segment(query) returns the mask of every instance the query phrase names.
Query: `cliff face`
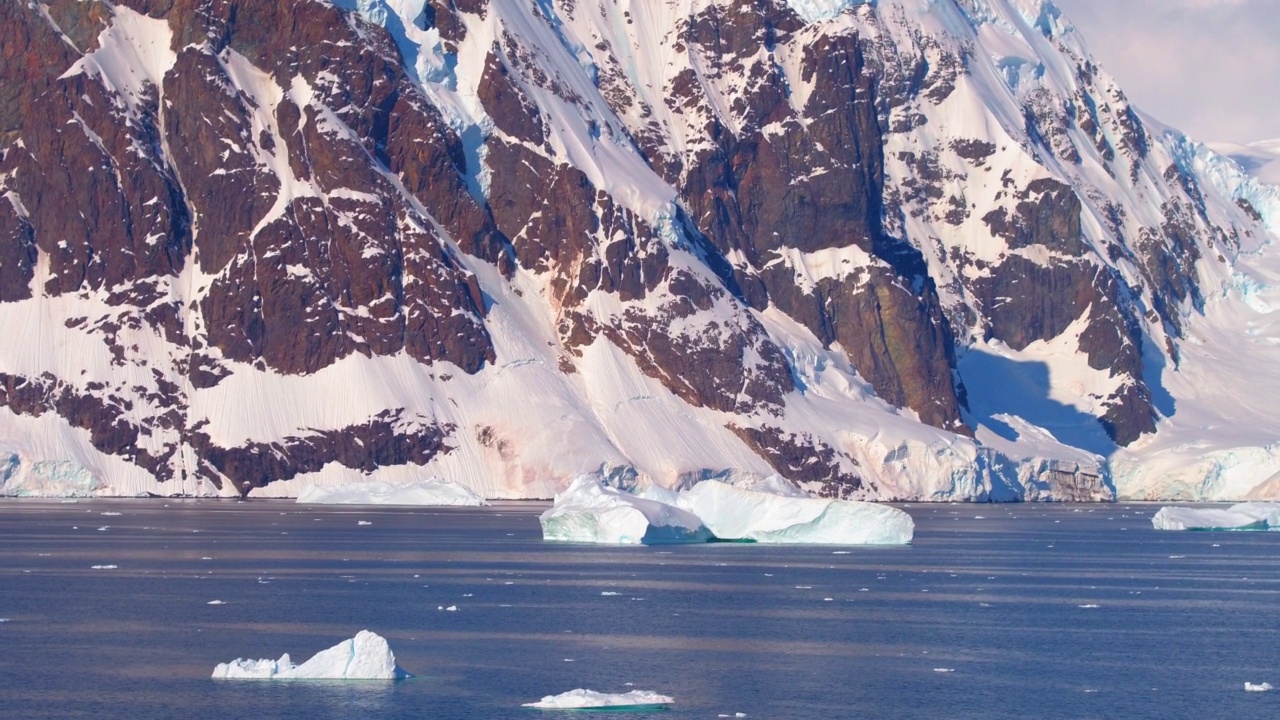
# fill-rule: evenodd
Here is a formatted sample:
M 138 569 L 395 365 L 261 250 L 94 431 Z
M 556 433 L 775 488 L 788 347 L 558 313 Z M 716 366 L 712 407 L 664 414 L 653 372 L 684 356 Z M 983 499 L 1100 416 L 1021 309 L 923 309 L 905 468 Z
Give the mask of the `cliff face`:
M 756 0 L 537 1 L 477 0 L 12 2 L 0 3 L 0 354 L 0 444 L 31 460 L 73 460 L 112 492 L 290 494 L 300 483 L 440 473 L 494 496 L 549 496 L 577 471 L 639 472 L 667 485 L 731 473 L 779 473 L 827 495 L 893 498 L 1100 498 L 1114 495 L 1108 460 L 1141 446 L 1175 410 L 1161 379 L 1241 254 L 1265 238 L 1271 194 L 1207 175 L 1187 139 L 1144 122 L 1049 2 L 945 0 L 932 3 Z

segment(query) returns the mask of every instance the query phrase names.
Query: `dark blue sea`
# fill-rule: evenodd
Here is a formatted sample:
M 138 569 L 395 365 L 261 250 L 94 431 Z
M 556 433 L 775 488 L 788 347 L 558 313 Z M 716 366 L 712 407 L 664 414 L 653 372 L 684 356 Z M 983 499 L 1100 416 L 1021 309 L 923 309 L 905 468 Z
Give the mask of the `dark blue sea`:
M 520 704 L 579 687 L 614 693 L 643 688 L 675 697 L 673 708 L 648 718 L 901 718 L 1260 718 L 1280 718 L 1280 692 L 1245 693 L 1244 682 L 1280 684 L 1280 533 L 1175 533 L 1154 531 L 1147 505 L 904 505 L 917 522 L 914 546 L 898 548 L 787 547 L 737 544 L 620 548 L 544 543 L 536 517 L 546 504 L 508 504 L 482 509 L 316 508 L 279 501 L 9 501 L 0 506 L 0 718 L 235 718 L 583 719 L 583 713 L 526 710 Z M 276 658 L 287 651 L 297 663 L 363 629 L 385 636 L 411 680 L 396 682 L 213 681 L 213 666 L 236 658 Z

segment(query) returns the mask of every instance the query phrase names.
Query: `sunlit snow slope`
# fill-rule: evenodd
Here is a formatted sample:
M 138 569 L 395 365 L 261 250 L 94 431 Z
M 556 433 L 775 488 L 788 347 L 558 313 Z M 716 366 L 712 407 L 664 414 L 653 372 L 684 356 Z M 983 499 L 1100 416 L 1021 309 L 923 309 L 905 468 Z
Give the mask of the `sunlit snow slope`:
M 1269 400 L 1280 387 L 1280 258 L 1280 192 L 1232 149 L 1211 149 L 1139 113 L 1048 0 L 378 0 L 57 2 L 0 4 L 0 47 L 28 49 L 0 75 L 0 494 L 297 495 L 303 487 L 442 477 L 490 497 L 551 497 L 579 473 L 602 472 L 618 485 L 687 486 L 705 478 L 783 475 L 817 495 L 861 499 L 1227 499 L 1280 497 L 1280 413 Z

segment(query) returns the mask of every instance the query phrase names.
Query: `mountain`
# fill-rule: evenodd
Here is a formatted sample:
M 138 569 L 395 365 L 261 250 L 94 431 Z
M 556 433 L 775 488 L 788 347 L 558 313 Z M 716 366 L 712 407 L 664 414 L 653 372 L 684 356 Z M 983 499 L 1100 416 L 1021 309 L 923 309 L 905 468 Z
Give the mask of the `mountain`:
M 46 2 L 0 2 L 0 245 L 0 477 L 7 492 L 295 495 L 303 485 L 444 476 L 489 497 L 549 497 L 579 472 L 602 471 L 614 481 L 686 485 L 704 478 L 780 474 L 825 497 L 941 500 L 1229 498 L 1280 494 L 1279 413 L 1270 406 L 1280 331 L 1270 323 L 1280 266 L 1270 246 L 1280 228 L 1280 191 L 1246 175 L 1236 163 L 1139 113 L 1048 0 L 337 0 L 57 0 Z

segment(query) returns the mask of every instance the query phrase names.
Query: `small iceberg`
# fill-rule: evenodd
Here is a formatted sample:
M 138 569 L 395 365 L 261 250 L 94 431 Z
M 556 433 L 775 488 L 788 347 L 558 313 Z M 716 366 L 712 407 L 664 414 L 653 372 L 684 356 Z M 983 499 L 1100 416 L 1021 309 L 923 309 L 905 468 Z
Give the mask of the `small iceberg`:
M 1246 692 L 1267 692 L 1273 690 L 1273 686 L 1268 683 L 1264 682 L 1260 684 L 1256 684 L 1248 682 L 1244 682 L 1244 688 Z
M 597 475 L 584 475 L 578 477 L 566 491 L 556 496 L 554 505 L 540 516 L 544 540 L 609 544 L 649 544 L 700 543 L 709 541 L 713 536 L 695 515 L 672 505 L 640 497 L 604 485 Z
M 673 698 L 650 691 L 637 690 L 621 694 L 607 694 L 585 689 L 575 689 L 558 695 L 546 696 L 536 703 L 524 703 L 524 707 L 547 709 L 592 709 L 625 710 L 658 710 L 667 709 L 674 702 Z
M 485 506 L 487 502 L 468 488 L 456 483 L 437 478 L 433 478 L 414 483 L 398 484 L 383 482 L 356 483 L 330 487 L 307 486 L 301 490 L 296 502 L 300 504 L 353 505 L 445 506 Z
M 652 486 L 636 494 L 607 486 L 598 475 L 587 475 L 577 478 L 568 490 L 556 497 L 554 506 L 541 516 L 544 539 L 617 544 L 654 544 L 684 542 L 704 542 L 712 539 L 784 544 L 861 545 L 909 545 L 913 539 L 914 522 L 906 512 L 892 507 L 870 503 L 813 498 L 781 478 L 753 485 L 756 489 L 708 479 L 680 492 Z
M 1280 531 L 1280 503 L 1248 502 L 1224 508 L 1182 507 L 1170 506 L 1162 507 L 1152 518 L 1153 527 L 1158 530 L 1193 530 Z
M 716 481 L 706 481 L 679 493 L 677 500 L 679 506 L 695 514 L 718 539 L 749 540 L 762 543 L 840 545 L 903 545 L 912 543 L 915 523 L 906 512 L 889 506 L 870 503 L 785 495 L 742 488 Z
M 386 640 L 375 633 L 365 630 L 353 637 L 318 653 L 300 665 L 294 665 L 287 653 L 277 660 L 262 659 L 258 660 L 237 659 L 228 663 L 218 664 L 211 675 L 216 679 L 318 679 L 369 680 L 396 680 L 412 677 L 396 665 L 395 658 Z

